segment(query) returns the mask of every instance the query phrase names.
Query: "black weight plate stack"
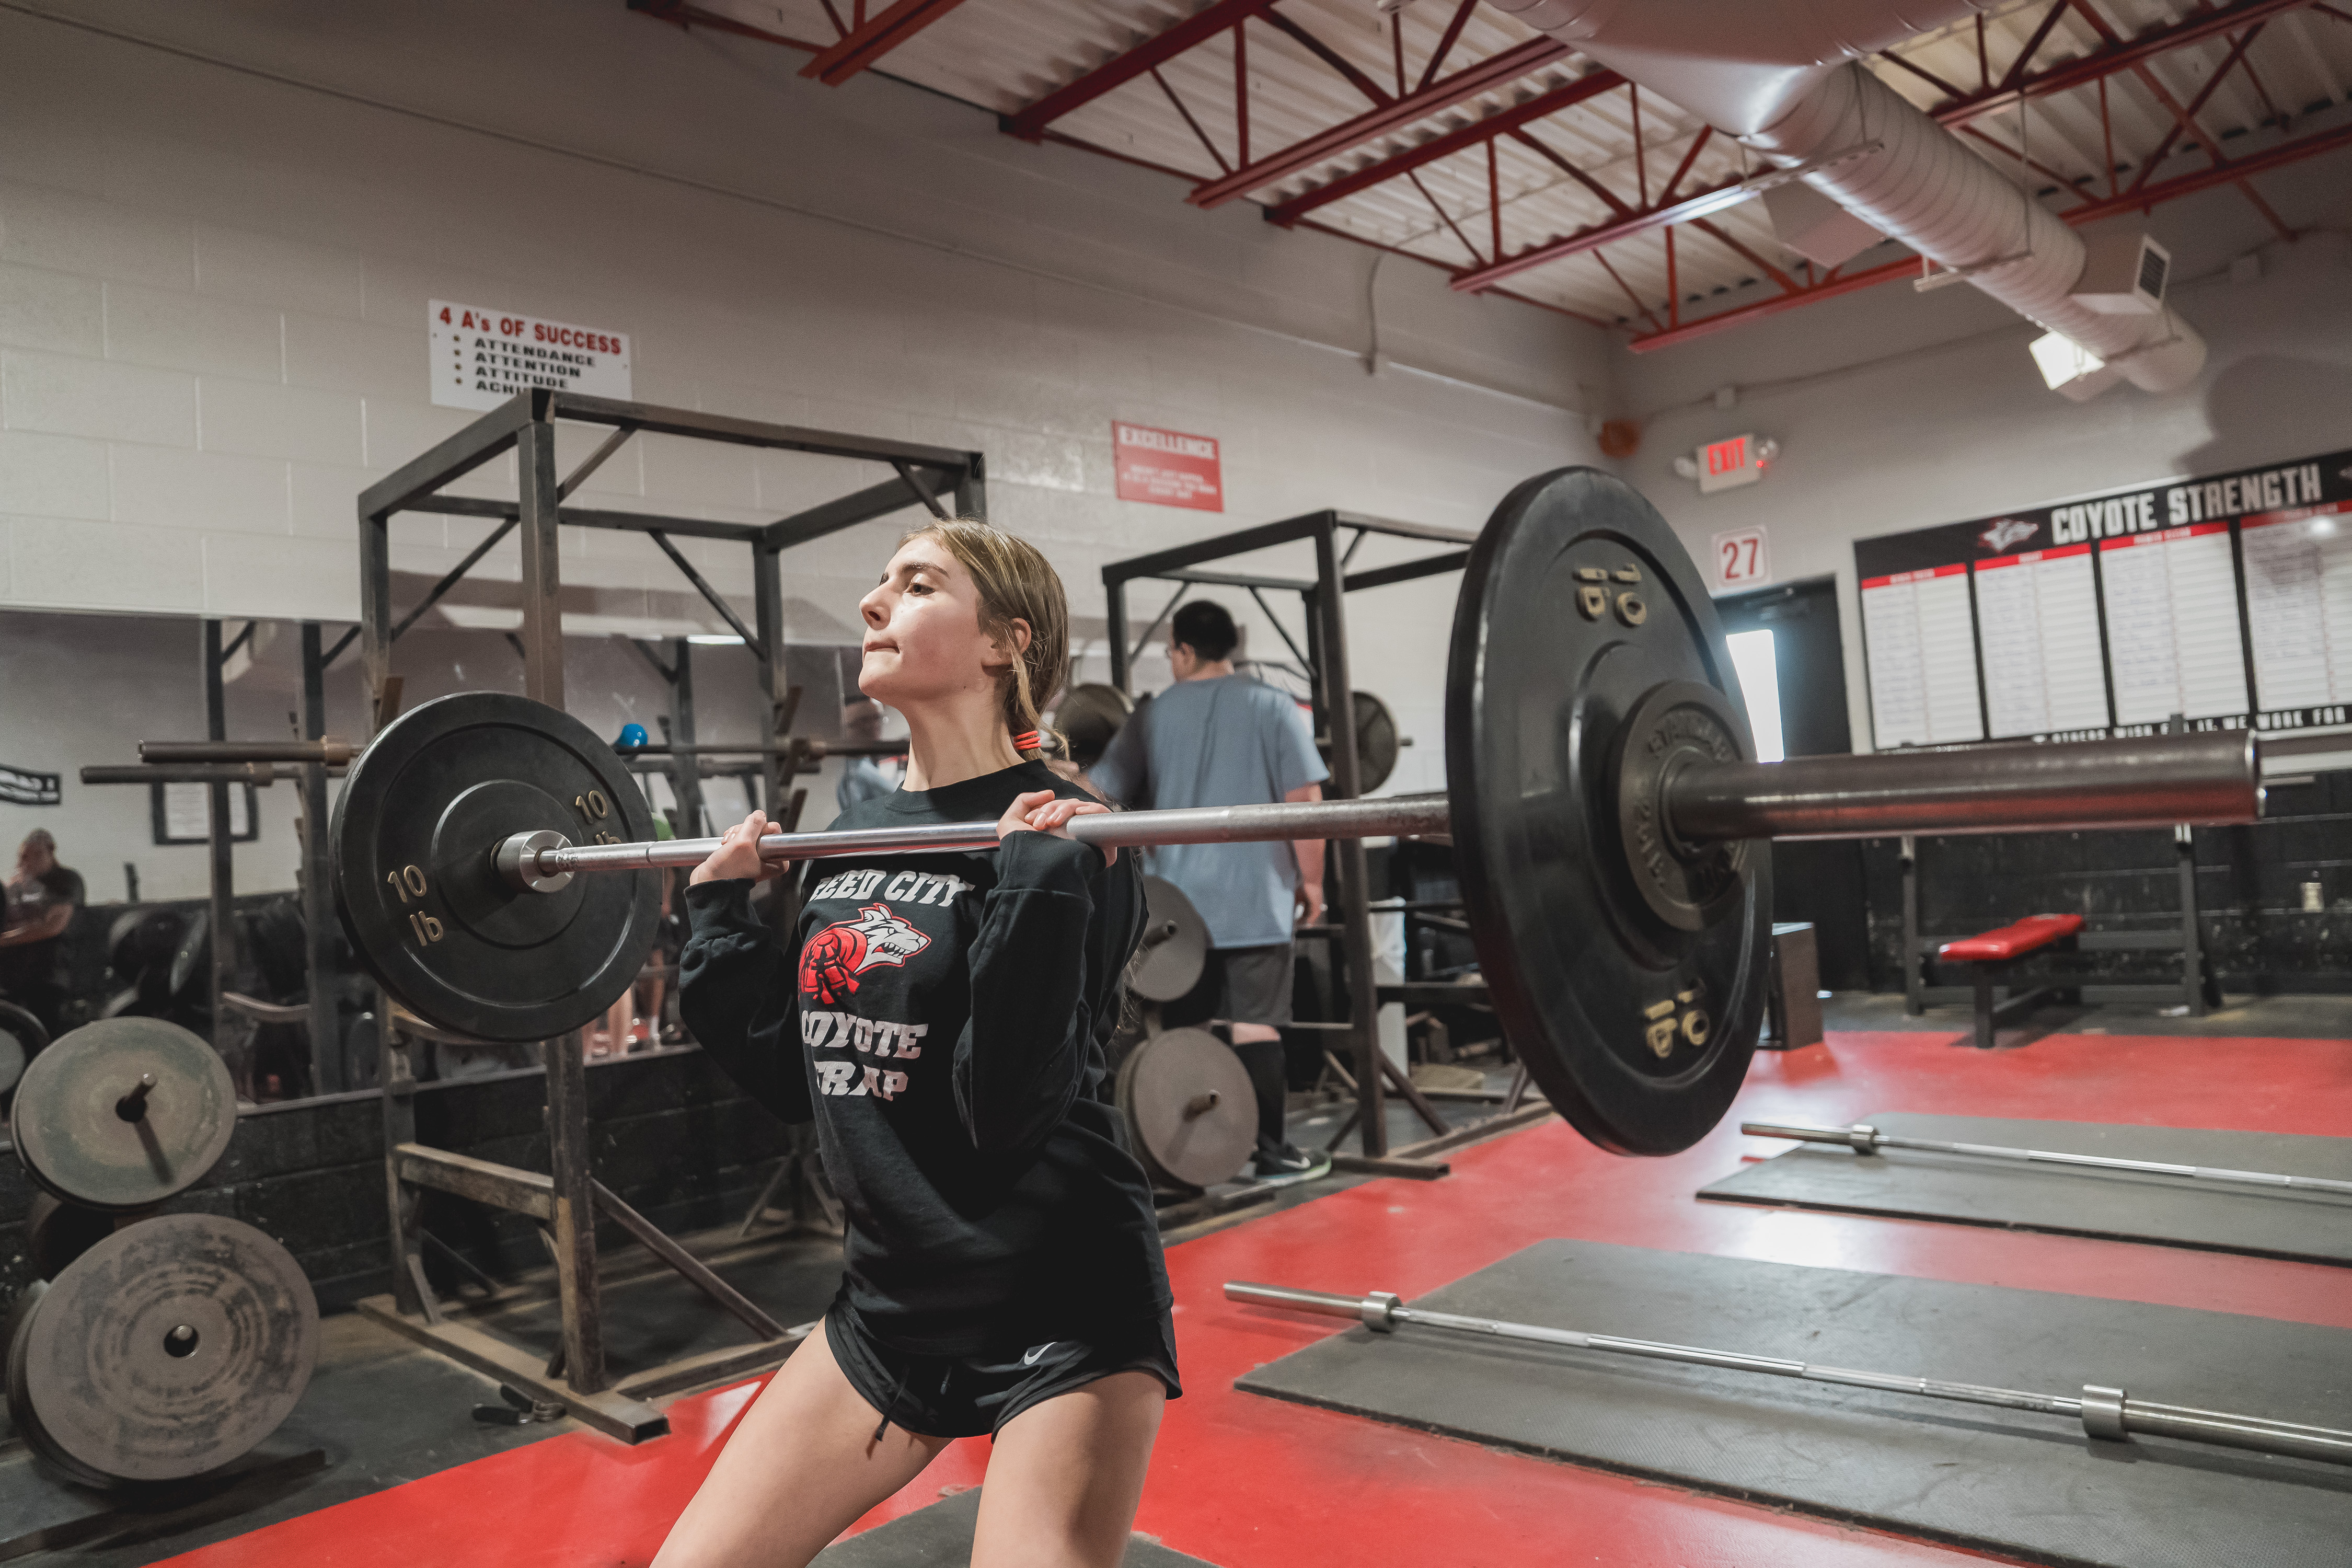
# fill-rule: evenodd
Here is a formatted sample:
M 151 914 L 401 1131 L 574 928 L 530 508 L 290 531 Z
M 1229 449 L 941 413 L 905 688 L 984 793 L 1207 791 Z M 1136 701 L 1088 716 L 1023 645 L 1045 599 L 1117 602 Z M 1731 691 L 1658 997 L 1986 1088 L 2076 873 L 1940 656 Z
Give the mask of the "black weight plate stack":
M 1170 881 L 1147 875 L 1142 880 L 1148 912 L 1144 933 L 1127 973 L 1129 987 L 1138 995 L 1150 1002 L 1168 1003 L 1186 995 L 1200 980 L 1210 947 L 1210 933 L 1191 900 Z
M 6 1395 L 12 1423 L 34 1452 L 78 1480 L 97 1487 L 183 1479 L 215 1469 L 250 1450 L 285 1420 L 307 1387 L 317 1354 L 318 1318 L 314 1295 L 290 1253 L 254 1226 L 212 1215 L 175 1214 L 142 1221 L 100 1240 L 46 1286 L 28 1289 L 16 1311 L 7 1349 Z
M 655 938 L 658 918 L 658 880 L 652 871 L 584 873 L 553 894 L 517 891 L 501 878 L 492 860 L 498 846 L 511 834 L 551 829 L 575 844 L 639 841 L 654 837 L 650 808 L 610 744 L 562 711 L 517 695 L 471 691 L 425 702 L 388 725 L 352 764 L 336 805 L 332 827 L 337 908 L 356 952 L 379 983 L 419 1017 L 446 1030 L 492 1042 L 520 1043 L 550 1039 L 596 1019 L 634 981 Z
M 1351 694 L 1351 710 L 1355 726 L 1359 794 L 1369 795 L 1384 784 L 1393 772 L 1402 742 L 1391 710 L 1381 700 L 1372 693 L 1358 689 Z M 1330 748 L 1328 740 L 1318 741 L 1318 751 L 1328 769 L 1330 762 Z
M 1116 687 L 1099 683 L 1084 683 L 1065 691 L 1053 714 L 1053 724 L 1069 742 L 1070 760 L 1083 770 L 1097 762 L 1135 707 L 1131 700 Z
M 40 1185 L 69 1201 L 114 1213 L 145 1208 L 182 1192 L 206 1173 L 224 1153 L 236 1129 L 237 1110 L 234 1081 L 218 1054 L 206 1041 L 177 1025 L 158 1018 L 126 1016 L 96 1021 L 64 1034 L 28 1066 L 10 1106 L 8 1129 L 20 1163 Z
M 26 1255 L 36 1276 L 44 1280 L 54 1280 L 69 1264 L 115 1230 L 118 1215 L 65 1201 L 46 1191 L 36 1193 L 23 1218 Z M 126 1224 L 134 1221 L 136 1212 L 121 1216 Z
M 1709 901 L 1696 930 L 1664 919 L 1641 889 L 1624 837 L 1616 790 L 1627 721 L 1662 684 L 1686 681 L 1720 693 L 1740 754 L 1750 754 L 1743 701 L 1705 584 L 1663 517 L 1635 490 L 1598 470 L 1568 468 L 1522 483 L 1499 506 L 1472 552 L 1456 615 L 1448 676 L 1447 752 L 1456 865 L 1486 981 L 1507 1036 L 1548 1099 L 1586 1138 L 1618 1153 L 1664 1155 L 1689 1147 L 1717 1122 L 1739 1088 L 1762 1026 L 1771 904 L 1767 855 L 1740 851 L 1736 886 Z
M 14 1089 L 30 1060 L 47 1045 L 47 1032 L 37 1017 L 25 1008 L 0 999 L 0 1095 Z
M 169 964 L 166 994 L 172 1001 L 186 1006 L 208 1009 L 211 965 L 211 941 L 209 910 L 199 910 L 191 912 Z

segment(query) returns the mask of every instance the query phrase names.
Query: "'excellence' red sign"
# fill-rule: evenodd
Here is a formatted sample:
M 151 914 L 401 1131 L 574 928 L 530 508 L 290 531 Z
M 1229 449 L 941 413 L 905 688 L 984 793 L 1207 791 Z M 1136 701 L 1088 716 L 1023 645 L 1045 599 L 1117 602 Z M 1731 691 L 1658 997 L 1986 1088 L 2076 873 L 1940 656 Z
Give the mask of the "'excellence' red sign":
M 1117 496 L 1121 500 L 1222 512 L 1223 501 L 1219 443 L 1213 438 L 1113 422 Z

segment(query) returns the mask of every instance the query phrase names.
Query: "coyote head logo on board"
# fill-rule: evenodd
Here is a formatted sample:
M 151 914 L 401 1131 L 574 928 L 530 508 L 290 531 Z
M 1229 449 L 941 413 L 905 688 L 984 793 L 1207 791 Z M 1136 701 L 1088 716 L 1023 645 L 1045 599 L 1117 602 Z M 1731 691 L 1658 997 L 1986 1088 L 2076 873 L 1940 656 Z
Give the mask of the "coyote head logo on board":
M 908 960 L 929 946 L 930 938 L 879 902 L 861 908 L 856 920 L 836 922 L 814 932 L 803 949 L 799 976 L 801 994 L 823 1005 L 834 1005 L 858 988 L 857 974 L 875 966 L 903 966 Z
M 1987 550 L 1996 552 L 2005 551 L 2031 537 L 2039 531 L 2040 524 L 2017 519 L 2001 519 L 1979 533 L 1979 540 Z

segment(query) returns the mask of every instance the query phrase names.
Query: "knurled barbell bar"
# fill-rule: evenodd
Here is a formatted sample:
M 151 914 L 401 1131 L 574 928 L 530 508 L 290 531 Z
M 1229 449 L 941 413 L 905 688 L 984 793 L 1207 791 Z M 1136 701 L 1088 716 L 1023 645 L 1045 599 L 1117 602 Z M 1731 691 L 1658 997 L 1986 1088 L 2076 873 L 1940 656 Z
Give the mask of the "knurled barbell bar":
M 2352 1181 L 2282 1173 L 2252 1171 L 1917 1137 L 1887 1133 L 1865 1122 L 1841 1127 L 1743 1121 L 1740 1130 L 1744 1134 L 1848 1147 L 1858 1154 L 1868 1155 L 1889 1150 L 2048 1165 L 2068 1173 L 2105 1172 L 2190 1179 L 2226 1185 L 2352 1198 Z
M 1397 1294 L 1377 1290 L 1360 1297 L 1242 1281 L 1230 1281 L 1223 1288 L 1228 1300 L 1286 1310 L 1351 1320 L 1380 1334 L 1412 1326 L 1510 1341 L 1759 1373 L 1953 1402 L 2074 1416 L 2090 1437 L 2122 1442 L 2137 1434 L 2162 1436 L 2268 1453 L 2352 1464 L 2352 1431 L 2284 1422 L 2254 1415 L 2165 1405 L 2129 1396 L 2122 1388 L 2085 1384 L 2079 1394 L 2058 1394 L 1811 1363 L 1786 1358 L 1627 1338 L 1411 1307 Z
M 1621 1152 L 1661 1154 L 1686 1148 L 1718 1121 L 1742 1080 L 1764 1014 L 1771 907 L 1769 862 L 1755 839 L 2244 822 L 2261 815 L 2257 743 L 2242 731 L 1754 763 L 1738 686 L 1706 585 L 1668 525 L 1639 494 L 1608 475 L 1571 468 L 1527 481 L 1504 500 L 1469 555 L 1453 630 L 1447 680 L 1447 795 L 1084 816 L 1069 831 L 1098 846 L 1449 835 L 1485 982 L 1502 1026 L 1548 1099 L 1588 1138 Z M 594 1018 L 631 984 L 652 937 L 656 888 L 647 869 L 699 863 L 718 840 L 652 841 L 650 812 L 609 745 L 562 712 L 503 693 L 465 693 L 421 705 L 388 726 L 352 764 L 334 822 L 339 906 L 358 953 L 393 994 L 426 1021 L 483 1039 L 547 1039 Z M 986 854 L 999 842 L 992 821 L 893 829 L 766 836 L 760 853 L 779 862 L 862 855 L 893 872 L 900 857 Z

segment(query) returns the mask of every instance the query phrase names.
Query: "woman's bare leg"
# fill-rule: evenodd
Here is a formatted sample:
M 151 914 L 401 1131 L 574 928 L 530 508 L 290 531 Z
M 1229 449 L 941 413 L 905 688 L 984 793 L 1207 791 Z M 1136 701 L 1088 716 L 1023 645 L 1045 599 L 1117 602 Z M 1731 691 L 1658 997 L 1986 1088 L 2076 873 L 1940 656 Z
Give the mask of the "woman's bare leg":
M 1166 1397 L 1165 1384 L 1149 1372 L 1117 1373 L 1022 1412 L 998 1432 L 988 1467 L 971 1560 L 972 1568 L 1118 1568 L 1127 1546 Z
M 848 1382 L 835 1361 L 823 1325 L 789 1358 L 741 1419 L 701 1487 L 674 1525 L 656 1560 L 656 1568 L 801 1568 L 847 1526 L 910 1481 L 950 1440 L 912 1435 L 892 1424 L 877 1444 L 872 1437 L 879 1415 Z

